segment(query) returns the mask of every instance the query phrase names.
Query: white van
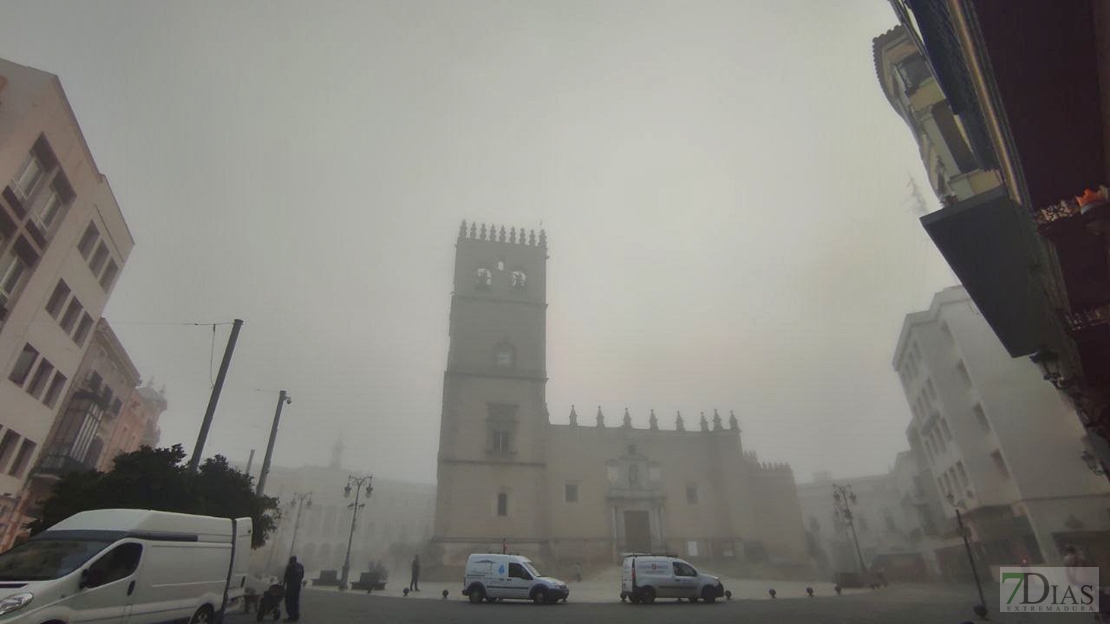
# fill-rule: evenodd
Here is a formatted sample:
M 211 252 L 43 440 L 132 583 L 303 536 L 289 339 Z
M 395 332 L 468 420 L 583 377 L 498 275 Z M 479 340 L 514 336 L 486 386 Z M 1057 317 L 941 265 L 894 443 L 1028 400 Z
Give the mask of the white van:
M 145 510 L 109 509 L 77 513 L 0 556 L 0 623 L 43 624 L 98 623 L 146 624 L 177 622 L 196 624 L 212 622 L 233 602 L 243 597 L 253 528 L 251 518 L 229 519 Z
M 724 588 L 718 577 L 700 573 L 696 568 L 684 560 L 671 556 L 629 554 L 623 558 L 621 601 L 629 600 L 634 604 L 640 603 L 651 604 L 658 598 L 677 598 L 695 602 L 700 599 L 712 604 L 719 597 L 724 596 Z
M 477 604 L 483 601 L 492 602 L 502 599 L 518 599 L 531 600 L 537 604 L 552 604 L 560 600 L 566 600 L 569 595 L 569 589 L 565 583 L 557 579 L 544 576 L 536 569 L 528 558 L 519 555 L 497 554 L 471 554 L 468 558 L 463 585 L 462 594 L 469 597 L 471 603 Z

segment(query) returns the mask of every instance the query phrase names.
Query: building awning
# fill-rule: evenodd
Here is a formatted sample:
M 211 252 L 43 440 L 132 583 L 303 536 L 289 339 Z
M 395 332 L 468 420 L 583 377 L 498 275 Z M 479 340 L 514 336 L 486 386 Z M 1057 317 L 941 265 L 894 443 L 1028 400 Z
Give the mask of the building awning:
M 1030 246 L 1038 242 L 1028 218 L 1009 197 L 1004 188 L 999 187 L 924 216 L 921 220 L 923 226 L 1010 355 L 1016 357 L 1031 355 L 1046 342 L 1045 320 L 1048 310 L 1041 287 L 1031 269 L 1038 264 L 1037 256 Z

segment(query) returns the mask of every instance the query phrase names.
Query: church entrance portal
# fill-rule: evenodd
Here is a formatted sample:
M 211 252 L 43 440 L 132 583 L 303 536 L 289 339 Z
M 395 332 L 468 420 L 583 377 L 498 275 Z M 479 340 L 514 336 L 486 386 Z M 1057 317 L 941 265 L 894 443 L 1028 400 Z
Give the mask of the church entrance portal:
M 651 552 L 652 544 L 649 512 L 640 510 L 627 510 L 623 512 L 626 544 L 627 551 L 636 552 Z

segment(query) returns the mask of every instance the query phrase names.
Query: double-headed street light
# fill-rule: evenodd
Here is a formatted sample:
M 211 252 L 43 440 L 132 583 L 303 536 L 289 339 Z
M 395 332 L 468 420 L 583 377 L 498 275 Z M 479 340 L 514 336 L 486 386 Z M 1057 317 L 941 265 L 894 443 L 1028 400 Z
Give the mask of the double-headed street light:
M 312 506 L 311 492 L 305 493 L 295 493 L 292 497 L 290 508 L 296 507 L 297 511 L 295 520 L 290 548 L 290 557 L 294 556 L 294 551 L 298 534 L 299 526 L 303 509 Z
M 850 484 L 843 486 L 833 484 L 833 495 L 836 515 L 841 520 L 848 525 L 851 531 L 858 559 L 859 570 L 861 575 L 866 574 L 866 568 L 859 544 L 858 539 L 854 525 L 854 517 L 850 507 L 857 504 L 856 495 L 852 492 Z
M 347 484 L 344 488 L 344 497 L 349 498 L 353 490 L 355 494 L 355 501 L 347 506 L 352 510 L 351 526 L 345 560 L 342 570 L 342 576 L 339 588 L 344 591 L 348 586 L 350 562 L 350 558 L 354 532 L 356 527 L 358 513 L 366 504 L 359 501 L 365 483 L 365 493 L 368 498 L 372 495 L 372 476 L 357 477 L 349 475 Z

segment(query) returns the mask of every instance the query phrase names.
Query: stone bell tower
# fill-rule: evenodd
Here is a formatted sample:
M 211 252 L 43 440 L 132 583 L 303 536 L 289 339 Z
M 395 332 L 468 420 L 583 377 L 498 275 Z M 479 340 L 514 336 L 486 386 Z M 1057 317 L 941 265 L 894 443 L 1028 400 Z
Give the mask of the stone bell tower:
M 521 229 L 463 223 L 458 234 L 449 328 L 450 344 L 443 388 L 434 543 L 441 549 L 445 571 L 461 567 L 470 552 L 500 551 L 504 543 L 512 551 L 541 558 L 545 536 L 550 534 L 547 511 L 546 454 L 548 422 L 545 406 L 546 365 L 546 234 Z

